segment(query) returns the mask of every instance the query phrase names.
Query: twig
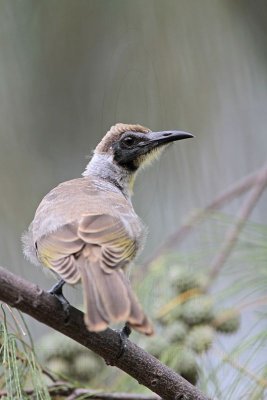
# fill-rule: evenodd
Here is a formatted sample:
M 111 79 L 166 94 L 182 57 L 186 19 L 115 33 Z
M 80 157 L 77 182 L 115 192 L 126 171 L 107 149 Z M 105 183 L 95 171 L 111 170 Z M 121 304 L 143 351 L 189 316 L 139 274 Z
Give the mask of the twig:
M 189 299 L 193 297 L 199 296 L 202 292 L 201 290 L 197 288 L 193 288 L 186 291 L 171 299 L 168 303 L 163 305 L 159 310 L 157 314 L 157 318 L 159 319 L 165 316 L 166 315 L 176 307 L 181 304 L 185 302 Z
M 68 322 L 64 322 L 65 314 L 56 298 L 50 294 L 42 290 L 37 286 L 13 274 L 0 266 L 0 300 L 7 303 L 43 323 L 73 339 L 77 342 L 88 348 L 104 358 L 107 364 L 116 366 L 130 375 L 142 384 L 157 394 L 165 400 L 178 400 L 182 399 L 191 400 L 207 400 L 206 396 L 176 373 L 164 365 L 155 358 L 133 343 L 128 340 L 127 345 L 122 357 L 118 358 L 121 342 L 118 333 L 110 329 L 97 333 L 88 332 L 84 323 L 83 317 L 83 313 L 73 307 L 70 307 L 70 317 Z
M 79 396 L 83 396 L 84 399 L 88 398 L 96 400 L 161 400 L 161 398 L 155 395 L 132 394 L 122 393 L 103 393 L 99 392 L 97 393 L 94 391 L 86 389 L 77 389 L 65 400 L 74 400 Z
M 210 271 L 209 275 L 210 281 L 213 281 L 218 275 L 225 262 L 231 253 L 238 239 L 239 235 L 252 211 L 266 187 L 267 185 L 267 168 L 265 168 L 260 171 L 255 179 L 255 184 L 248 197 L 244 202 L 240 210 L 239 214 L 235 223 L 226 233 L 225 238 L 219 251 L 215 256 L 211 262 L 210 267 Z
M 154 395 L 135 394 L 119 393 L 113 393 L 103 392 L 82 388 L 77 388 L 70 386 L 68 386 L 66 382 L 56 381 L 56 382 L 48 386 L 48 391 L 52 398 L 55 396 L 62 396 L 66 397 L 66 400 L 74 400 L 81 396 L 83 397 L 83 399 L 89 398 L 93 400 L 161 400 L 160 396 Z M 34 389 L 29 388 L 22 390 L 24 394 L 29 396 L 34 394 Z M 5 390 L 0 390 L 0 398 L 8 396 L 8 392 Z
M 10 306 L 6 304 L 6 306 L 12 316 L 13 320 L 14 320 L 16 325 L 20 331 L 23 336 L 26 336 L 26 334 L 23 328 L 15 315 L 13 310 L 9 307 Z
M 254 300 L 249 301 L 245 303 L 238 305 L 237 309 L 241 311 L 241 310 L 246 309 L 250 307 L 257 306 L 257 305 L 261 306 L 262 305 L 266 305 L 267 303 L 267 296 L 263 296 Z
M 180 242 L 185 239 L 192 230 L 194 226 L 200 223 L 208 214 L 217 209 L 221 208 L 231 201 L 235 198 L 241 195 L 253 187 L 257 181 L 259 175 L 264 175 L 267 171 L 267 165 L 264 165 L 262 168 L 251 174 L 243 178 L 239 181 L 231 186 L 225 191 L 218 196 L 209 204 L 203 209 L 196 211 L 177 231 L 170 235 L 167 239 L 157 250 L 151 257 L 147 259 L 140 269 L 143 275 L 146 272 L 150 264 L 156 259 L 167 251 L 173 248 Z
M 56 384 L 57 380 L 53 374 L 53 373 L 48 370 L 45 368 L 41 366 L 41 370 L 43 374 L 47 376 L 54 384 L 55 382 Z

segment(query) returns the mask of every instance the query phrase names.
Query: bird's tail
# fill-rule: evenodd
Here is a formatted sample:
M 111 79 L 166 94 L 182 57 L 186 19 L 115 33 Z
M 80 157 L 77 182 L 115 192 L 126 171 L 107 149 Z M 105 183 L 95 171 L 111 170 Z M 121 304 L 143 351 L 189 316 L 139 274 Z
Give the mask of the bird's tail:
M 144 334 L 149 335 L 153 335 L 153 328 L 143 311 L 142 308 L 133 292 L 125 275 L 121 269 L 112 269 L 108 272 L 100 267 L 99 260 L 90 258 L 90 263 L 86 257 L 81 256 L 79 259 L 79 267 L 82 281 L 85 309 L 85 323 L 89 331 L 97 332 L 105 330 L 110 323 L 114 323 L 122 321 L 127 323 L 134 329 Z

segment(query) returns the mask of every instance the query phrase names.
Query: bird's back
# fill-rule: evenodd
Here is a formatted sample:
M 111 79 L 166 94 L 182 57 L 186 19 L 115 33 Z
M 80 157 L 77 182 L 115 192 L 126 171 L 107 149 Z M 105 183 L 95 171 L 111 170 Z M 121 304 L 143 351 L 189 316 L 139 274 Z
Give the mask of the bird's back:
M 136 214 L 129 199 L 126 198 L 118 187 L 107 181 L 100 179 L 85 177 L 63 182 L 49 192 L 42 200 L 36 211 L 34 219 L 31 224 L 29 230 L 24 236 L 25 252 L 27 257 L 32 260 L 35 256 L 35 244 L 39 242 L 41 238 L 46 237 L 68 224 L 78 224 L 81 219 L 86 215 L 97 215 L 106 214 L 120 219 L 129 237 L 136 242 L 136 250 L 142 247 L 144 236 L 144 228 L 142 223 Z

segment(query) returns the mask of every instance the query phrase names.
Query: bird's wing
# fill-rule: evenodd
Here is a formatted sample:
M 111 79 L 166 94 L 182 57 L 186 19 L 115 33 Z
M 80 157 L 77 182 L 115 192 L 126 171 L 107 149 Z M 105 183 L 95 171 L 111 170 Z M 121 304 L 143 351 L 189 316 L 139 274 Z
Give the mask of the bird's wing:
M 132 237 L 130 231 L 126 228 L 126 224 L 122 218 L 109 215 L 110 214 L 103 214 L 99 215 L 85 215 L 80 222 L 78 228 L 78 236 L 82 239 L 84 243 L 97 246 L 101 246 L 101 267 L 107 272 L 111 272 L 111 269 L 118 267 L 122 267 L 132 259 L 136 253 L 137 247 L 135 237 Z
M 124 222 L 121 218 L 105 214 L 85 214 L 79 222 L 67 224 L 54 232 L 41 238 L 37 243 L 37 250 L 40 261 L 48 267 L 53 269 L 57 273 L 67 282 L 71 284 L 75 283 L 80 279 L 79 263 L 78 261 L 81 250 L 90 261 L 97 256 L 99 265 L 107 273 L 111 273 L 112 269 L 122 267 L 130 261 L 134 256 L 137 250 L 136 242 L 125 227 Z M 100 251 L 95 252 L 95 247 L 98 247 Z
M 57 273 L 62 279 L 71 284 L 77 283 L 80 279 L 80 274 L 77 265 L 77 254 L 83 249 L 84 245 L 83 241 L 78 237 L 76 224 L 66 224 L 54 232 L 40 238 L 36 243 L 37 254 L 40 262 Z

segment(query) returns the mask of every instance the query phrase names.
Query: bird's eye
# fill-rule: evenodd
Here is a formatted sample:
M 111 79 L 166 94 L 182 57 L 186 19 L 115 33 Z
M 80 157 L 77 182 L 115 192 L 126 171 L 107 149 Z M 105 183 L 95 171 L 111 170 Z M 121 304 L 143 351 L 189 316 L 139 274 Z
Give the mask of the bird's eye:
M 123 145 L 126 147 L 130 147 L 132 146 L 136 143 L 136 139 L 134 137 L 128 136 L 126 137 L 122 140 Z

